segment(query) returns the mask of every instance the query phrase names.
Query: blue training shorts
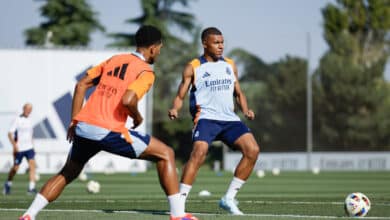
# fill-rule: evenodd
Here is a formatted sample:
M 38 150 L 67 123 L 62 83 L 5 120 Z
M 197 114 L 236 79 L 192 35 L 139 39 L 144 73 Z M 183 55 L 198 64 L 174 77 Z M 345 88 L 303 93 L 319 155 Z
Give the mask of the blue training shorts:
M 20 165 L 24 157 L 28 160 L 34 159 L 35 155 L 35 153 L 34 149 L 31 149 L 29 150 L 17 152 L 15 156 L 14 165 Z
M 196 125 L 193 130 L 192 137 L 193 142 L 198 141 L 205 141 L 210 145 L 212 141 L 217 140 L 223 141 L 226 145 L 233 146 L 234 142 L 241 136 L 246 133 L 251 132 L 249 128 L 245 124 L 240 121 L 222 121 L 206 119 L 200 119 Z
M 121 133 L 115 132 L 109 132 L 103 139 L 99 140 L 93 140 L 76 135 L 75 136 L 72 147 L 70 153 L 70 159 L 77 162 L 81 164 L 85 164 L 88 160 L 100 151 L 105 151 L 114 154 L 133 159 L 138 157 L 146 148 L 149 145 L 151 137 L 146 134 L 142 134 L 136 131 L 129 130 L 130 135 L 133 141 L 133 144 L 128 143 L 122 136 L 121 138 Z

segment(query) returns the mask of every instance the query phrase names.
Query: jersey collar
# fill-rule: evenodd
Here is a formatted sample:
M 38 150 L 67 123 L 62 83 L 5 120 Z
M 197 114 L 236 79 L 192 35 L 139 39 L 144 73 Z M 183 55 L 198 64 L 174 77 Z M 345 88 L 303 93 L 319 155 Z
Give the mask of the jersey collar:
M 203 64 L 208 62 L 204 55 L 202 55 L 198 58 L 200 62 L 202 64 Z M 220 61 L 225 61 L 225 60 L 223 56 L 222 56 L 217 60 Z
M 138 57 L 142 60 L 146 62 L 146 60 L 144 56 L 140 53 L 136 51 L 132 52 L 132 54 Z

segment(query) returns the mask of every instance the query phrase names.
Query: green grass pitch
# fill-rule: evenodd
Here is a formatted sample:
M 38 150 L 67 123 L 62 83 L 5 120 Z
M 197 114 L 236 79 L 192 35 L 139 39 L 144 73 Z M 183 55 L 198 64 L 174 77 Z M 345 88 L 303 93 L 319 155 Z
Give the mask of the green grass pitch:
M 366 194 L 372 202 L 372 207 L 365 219 L 390 219 L 390 172 L 322 172 L 317 175 L 307 172 L 283 172 L 278 176 L 274 176 L 268 171 L 263 179 L 254 175 L 250 178 L 238 194 L 237 198 L 240 202 L 239 206 L 246 216 L 232 216 L 218 208 L 218 200 L 226 190 L 233 174 L 229 172 L 216 173 L 206 169 L 202 169 L 199 174 L 191 192 L 187 204 L 187 211 L 195 213 L 201 220 L 248 219 L 262 219 L 266 220 L 289 219 L 349 219 L 344 215 L 343 202 L 348 193 L 360 191 Z M 169 219 L 167 200 L 159 184 L 155 169 L 146 173 L 130 174 L 92 174 L 88 177 L 101 183 L 101 192 L 97 194 L 90 194 L 86 192 L 86 183 L 77 179 L 67 187 L 61 196 L 54 202 L 50 204 L 37 216 L 37 220 L 50 219 L 64 219 L 68 220 L 79 219 L 83 220 L 92 219 L 131 219 L 150 220 Z M 17 175 L 14 181 L 11 195 L 0 197 L 0 220 L 17 219 L 31 203 L 33 196 L 26 195 L 27 181 L 27 175 Z M 199 197 L 198 193 L 202 190 L 207 190 L 211 192 L 211 197 Z M 38 183 L 39 188 L 52 175 L 41 175 L 41 179 Z M 6 179 L 6 174 L 2 174 L 2 179 Z

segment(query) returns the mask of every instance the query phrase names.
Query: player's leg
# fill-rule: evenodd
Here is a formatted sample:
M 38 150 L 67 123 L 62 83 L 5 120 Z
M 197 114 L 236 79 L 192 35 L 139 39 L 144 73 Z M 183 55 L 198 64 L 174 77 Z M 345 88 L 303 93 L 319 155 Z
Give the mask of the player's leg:
M 257 160 L 259 152 L 259 147 L 252 133 L 248 132 L 249 130 L 243 123 L 239 122 L 234 122 L 229 125 L 223 135 L 224 141 L 241 151 L 242 157 L 235 170 L 233 179 L 230 184 L 226 193 L 222 198 L 219 203 L 220 207 L 228 211 L 232 214 L 237 215 L 241 215 L 243 214 L 237 207 L 238 203 L 235 197 L 238 192 L 244 184 L 252 172 Z
M 41 210 L 48 204 L 58 198 L 64 189 L 66 185 L 72 182 L 78 175 L 81 171 L 84 165 L 74 161 L 68 159 L 66 163 L 60 172 L 56 175 L 50 178 L 44 185 L 40 191 L 36 196 L 27 211 L 23 215 L 22 219 L 27 218 L 27 216 L 32 219 L 35 219 L 35 217 L 38 213 Z
M 84 166 L 84 163 L 80 163 L 73 160 L 69 158 L 64 166 L 60 172 L 56 175 L 52 177 L 46 182 L 42 188 L 39 193 L 40 194 L 45 197 L 48 202 L 51 202 L 58 198 L 60 194 L 61 194 L 65 187 L 67 185 L 72 182 L 75 178 L 77 178 Z
M 184 166 L 180 183 L 180 193 L 183 198 L 184 204 L 185 204 L 187 198 L 192 188 L 192 186 L 196 178 L 199 169 L 204 162 L 207 155 L 208 151 L 209 144 L 207 142 L 203 141 L 196 141 L 193 145 L 193 149 L 192 151 L 189 159 Z
M 149 144 L 142 154 L 138 157 L 141 159 L 150 160 L 156 162 L 157 171 L 159 176 L 160 184 L 164 191 L 166 195 L 170 195 L 178 193 L 178 181 L 173 181 L 178 179 L 176 170 L 175 159 L 173 150 L 162 142 L 155 138 L 151 136 Z
M 36 187 L 35 180 L 36 168 L 35 155 L 35 151 L 32 149 L 26 152 L 26 157 L 28 162 L 29 168 L 29 184 L 27 192 L 30 194 L 35 194 L 36 192 L 36 190 L 35 185 Z
M 237 149 L 241 151 L 242 155 L 242 157 L 235 170 L 234 175 L 236 177 L 242 180 L 247 180 L 253 170 L 260 152 L 260 148 L 255 139 L 252 133 L 248 133 L 244 134 L 235 141 L 234 145 Z
M 194 182 L 196 178 L 199 169 L 204 162 L 206 158 L 208 151 L 209 144 L 207 142 L 203 141 L 195 141 L 193 145 L 193 149 L 190 156 L 189 160 L 187 162 L 184 167 L 183 172 L 181 179 L 181 183 L 187 184 L 188 185 L 192 185 Z
M 5 195 L 9 195 L 11 193 L 12 183 L 13 179 L 19 168 L 19 165 L 15 165 L 15 163 L 11 168 L 9 172 L 8 173 L 8 177 L 4 184 L 3 189 L 3 194 Z
M 96 145 L 96 141 L 92 141 L 88 139 L 80 137 L 76 135 L 70 152 L 67 160 L 64 166 L 60 172 L 56 175 L 50 178 L 44 185 L 40 191 L 35 197 L 32 203 L 28 209 L 23 215 L 22 219 L 26 216 L 30 217 L 33 220 L 40 210 L 41 210 L 49 203 L 53 201 L 58 198 L 66 186 L 68 184 L 72 182 L 80 173 L 87 161 L 92 157 L 101 150 Z
M 184 197 L 184 202 L 185 202 L 191 190 L 193 184 L 195 180 L 199 169 L 204 162 L 208 152 L 208 148 L 210 144 L 216 137 L 221 131 L 221 127 L 219 123 L 214 120 L 200 119 L 195 125 L 192 136 L 193 148 L 189 159 L 184 166 L 182 175 L 181 179 L 180 190 L 181 195 Z
M 103 146 L 102 150 L 125 157 L 142 159 L 152 161 L 156 163 L 157 170 L 160 183 L 161 186 L 167 196 L 170 207 L 171 219 L 184 219 L 187 215 L 187 219 L 197 219 L 189 214 L 185 214 L 184 204 L 180 203 L 180 196 L 178 186 L 178 179 L 176 171 L 175 159 L 173 150 L 158 139 L 145 134 L 132 130 L 123 134 L 115 132 L 110 132 L 102 141 Z M 128 139 L 133 141 L 131 143 L 127 142 L 122 136 L 130 135 Z
M 33 194 L 37 193 L 36 192 L 36 190 L 35 185 L 36 187 L 35 180 L 36 168 L 36 164 L 34 159 L 30 159 L 29 161 L 28 159 L 29 171 L 29 180 L 28 193 Z
M 14 177 L 19 169 L 20 166 L 16 164 L 14 164 L 11 168 L 8 174 L 8 178 L 7 179 L 8 181 L 12 181 Z
M 149 144 L 143 152 L 138 158 L 143 159 L 155 161 L 159 178 L 160 184 L 164 191 L 167 196 L 170 207 L 170 211 L 171 215 L 170 219 L 172 220 L 189 219 L 194 220 L 198 219 L 190 214 L 185 213 L 185 205 L 181 201 L 179 190 L 177 173 L 176 171 L 175 158 L 173 150 L 162 142 L 155 138 L 151 136 Z
M 9 173 L 8 171 L 8 176 L 6 181 L 5 181 L 3 189 L 3 193 L 4 195 L 8 195 L 11 193 L 12 183 L 13 180 L 19 168 L 20 164 L 21 163 L 23 158 L 23 154 L 20 152 L 19 152 L 14 155 L 14 163 L 12 167 L 11 166 Z

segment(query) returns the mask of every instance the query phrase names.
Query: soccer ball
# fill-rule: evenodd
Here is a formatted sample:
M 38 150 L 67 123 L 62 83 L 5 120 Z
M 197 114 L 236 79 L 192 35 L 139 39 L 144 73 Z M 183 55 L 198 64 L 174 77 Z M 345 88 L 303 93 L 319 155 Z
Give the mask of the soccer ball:
M 266 175 L 265 174 L 264 170 L 257 170 L 256 173 L 257 177 L 262 178 Z
M 361 217 L 366 216 L 371 207 L 371 205 L 370 201 L 367 196 L 362 193 L 358 192 L 355 192 L 350 194 L 346 197 L 345 202 L 344 208 L 347 215 L 353 217 Z
M 274 168 L 272 169 L 272 173 L 275 177 L 276 176 L 280 175 L 280 169 L 278 168 Z
M 90 180 L 87 184 L 87 190 L 90 194 L 91 193 L 95 194 L 100 192 L 100 186 L 99 182 L 92 180 Z
M 318 167 L 313 167 L 312 169 L 312 173 L 316 175 L 318 175 L 320 172 L 320 168 Z
M 201 190 L 203 191 L 200 191 L 198 195 L 201 197 L 206 197 L 211 196 L 211 193 L 210 192 L 206 190 Z
M 87 181 L 88 179 L 88 177 L 86 173 L 85 172 L 81 172 L 78 177 L 81 181 Z

